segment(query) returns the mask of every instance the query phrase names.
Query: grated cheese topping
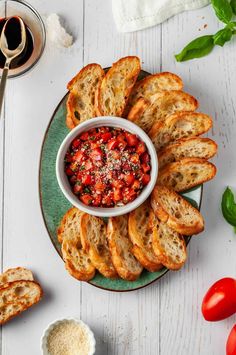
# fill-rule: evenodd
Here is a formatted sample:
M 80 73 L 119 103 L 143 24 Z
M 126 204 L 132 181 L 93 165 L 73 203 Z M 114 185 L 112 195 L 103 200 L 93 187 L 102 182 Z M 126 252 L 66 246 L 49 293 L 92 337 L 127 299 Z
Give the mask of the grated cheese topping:
M 72 320 L 68 320 L 58 324 L 51 330 L 48 336 L 47 343 L 48 353 L 51 355 L 88 355 L 91 350 L 91 345 L 89 341 L 89 338 L 86 328 Z

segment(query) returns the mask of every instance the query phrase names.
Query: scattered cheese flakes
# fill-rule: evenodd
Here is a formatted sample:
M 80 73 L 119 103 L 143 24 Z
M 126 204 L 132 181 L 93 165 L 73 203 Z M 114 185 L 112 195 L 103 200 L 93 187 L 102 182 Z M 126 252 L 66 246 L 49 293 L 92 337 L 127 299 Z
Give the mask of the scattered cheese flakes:
M 61 25 L 60 21 L 60 17 L 56 14 L 54 13 L 50 15 L 49 15 L 47 19 L 47 26 L 48 38 L 59 47 L 70 47 L 73 43 L 73 37 L 69 34 L 66 32 L 65 28 Z

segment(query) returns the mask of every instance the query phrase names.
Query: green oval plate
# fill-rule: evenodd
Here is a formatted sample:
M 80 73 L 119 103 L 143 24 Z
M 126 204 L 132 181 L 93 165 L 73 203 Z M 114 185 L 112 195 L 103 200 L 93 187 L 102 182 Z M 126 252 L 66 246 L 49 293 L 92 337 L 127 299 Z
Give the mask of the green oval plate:
M 39 183 L 40 203 L 45 224 L 50 238 L 59 255 L 62 256 L 60 245 L 57 239 L 57 228 L 62 217 L 71 206 L 71 205 L 64 196 L 60 189 L 56 178 L 55 163 L 58 150 L 64 138 L 69 132 L 65 124 L 67 93 L 57 107 L 50 121 L 43 141 L 40 160 Z M 98 273 L 96 275 L 89 283 L 95 286 L 106 290 L 115 291 L 132 291 L 146 286 L 157 280 L 169 271 L 165 268 L 164 268 L 159 271 L 152 273 L 144 270 L 138 280 L 131 282 L 120 279 L 112 280 L 104 277 Z M 202 193 L 202 185 L 183 194 L 195 207 L 200 208 Z M 141 77 L 148 75 L 149 74 L 143 71 Z

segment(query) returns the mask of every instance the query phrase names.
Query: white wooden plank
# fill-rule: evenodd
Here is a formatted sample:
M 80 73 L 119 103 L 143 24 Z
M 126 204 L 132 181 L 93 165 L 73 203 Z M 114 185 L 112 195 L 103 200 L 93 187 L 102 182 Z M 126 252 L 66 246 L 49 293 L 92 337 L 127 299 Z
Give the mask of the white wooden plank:
M 98 355 L 140 354 L 158 354 L 159 330 L 159 289 L 157 284 L 146 289 L 129 293 L 114 293 L 96 289 L 88 285 L 83 285 L 82 290 L 82 300 L 83 304 L 82 313 L 83 320 L 89 323 L 95 331 L 98 343 Z M 130 55 L 139 55 L 142 61 L 144 69 L 153 72 L 159 71 L 160 67 L 160 27 L 157 27 L 136 33 L 124 34 L 117 33 L 111 12 L 111 6 L 110 1 L 98 0 L 100 1 L 86 0 L 85 5 L 84 59 L 84 64 L 91 62 L 97 62 L 106 67 L 123 56 Z
M 216 32 L 219 27 L 219 23 L 213 14 L 211 6 L 197 11 L 185 13 L 169 20 L 163 24 L 162 36 L 163 43 L 162 60 L 163 70 L 172 70 L 181 76 L 185 83 L 185 90 L 196 96 L 200 102 L 199 110 L 210 114 L 214 119 L 214 127 L 210 135 L 219 143 L 219 153 L 214 160 L 218 169 L 216 180 L 205 185 L 203 197 L 202 212 L 206 221 L 206 230 L 202 235 L 192 238 L 189 250 L 189 259 L 187 264 L 180 273 L 169 273 L 161 282 L 161 342 L 160 346 L 161 354 L 169 355 L 174 353 L 179 355 L 186 354 L 218 355 L 224 353 L 225 342 L 229 331 L 235 321 L 233 318 L 223 322 L 211 324 L 204 321 L 200 311 L 203 295 L 212 283 L 223 276 L 235 276 L 236 260 L 234 256 L 236 251 L 236 240 L 233 234 L 232 228 L 225 223 L 220 213 L 220 202 L 223 191 L 226 185 L 230 184 L 236 188 L 235 182 L 236 170 L 235 164 L 236 152 L 236 144 L 234 139 L 236 131 L 235 110 L 235 104 L 232 99 L 235 88 L 235 72 L 234 68 L 235 58 L 235 41 L 223 48 L 217 48 L 206 58 L 183 63 L 176 63 L 172 54 L 179 52 L 189 41 L 198 36 Z M 171 317 L 172 325 L 167 315 Z M 205 30 L 203 24 L 207 24 Z
M 22 265 L 31 268 L 44 288 L 45 294 L 43 302 L 27 312 L 20 317 L 4 326 L 3 331 L 3 355 L 22 354 L 40 354 L 40 338 L 45 327 L 53 320 L 67 316 L 74 316 L 80 318 L 80 284 L 71 278 L 64 269 L 64 265 L 58 256 L 51 243 L 44 226 L 39 205 L 38 180 L 39 155 L 44 134 L 50 118 L 57 104 L 66 91 L 66 84 L 68 80 L 82 63 L 83 37 L 83 1 L 75 3 L 71 0 L 57 1 L 43 1 L 35 0 L 31 2 L 44 15 L 54 12 L 61 13 L 78 40 L 72 48 L 67 50 L 54 48 L 48 43 L 42 59 L 32 72 L 21 78 L 10 81 L 7 88 L 6 127 L 6 148 L 5 152 L 6 160 L 5 183 L 4 234 L 4 268 Z

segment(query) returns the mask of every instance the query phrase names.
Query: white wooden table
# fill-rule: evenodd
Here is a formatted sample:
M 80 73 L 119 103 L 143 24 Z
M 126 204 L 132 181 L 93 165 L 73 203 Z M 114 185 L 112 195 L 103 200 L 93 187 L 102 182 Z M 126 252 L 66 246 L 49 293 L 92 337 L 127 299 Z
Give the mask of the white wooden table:
M 79 317 L 90 325 L 96 335 L 98 355 L 157 355 L 223 355 L 228 332 L 236 321 L 236 317 L 212 325 L 203 320 L 200 310 L 203 294 L 212 283 L 223 276 L 236 276 L 236 236 L 220 215 L 220 202 L 222 193 L 226 185 L 236 186 L 236 103 L 235 99 L 236 85 L 236 39 L 224 47 L 215 49 L 213 53 L 204 59 L 178 64 L 173 57 L 186 43 L 198 35 L 215 32 L 219 25 L 210 7 L 176 16 L 163 24 L 137 33 L 123 34 L 117 33 L 113 19 L 109 0 L 31 0 L 32 5 L 45 17 L 55 11 L 63 17 L 77 40 L 71 49 L 58 49 L 48 44 L 40 63 L 26 76 L 8 82 L 3 120 L 0 121 L 0 194 L 1 198 L 0 231 L 1 235 L 0 254 L 2 269 L 21 265 L 31 268 L 44 288 L 45 296 L 43 302 L 1 328 L 2 355 L 40 355 L 40 337 L 45 327 L 54 319 L 69 316 Z M 38 180 L 39 156 L 43 137 L 54 108 L 66 91 L 66 83 L 82 66 L 90 62 L 97 62 L 106 67 L 122 56 L 135 54 L 141 57 L 144 69 L 151 72 L 172 71 L 183 77 L 186 91 L 196 96 L 200 102 L 200 110 L 212 115 L 214 119 L 214 127 L 210 134 L 218 142 L 219 152 L 215 160 L 218 170 L 217 179 L 205 185 L 202 209 L 206 222 L 206 231 L 199 236 L 192 238 L 188 251 L 188 262 L 180 272 L 170 272 L 159 281 L 144 289 L 128 293 L 115 293 L 103 291 L 85 283 L 80 283 L 69 277 L 48 236 L 42 218 L 39 203 Z

